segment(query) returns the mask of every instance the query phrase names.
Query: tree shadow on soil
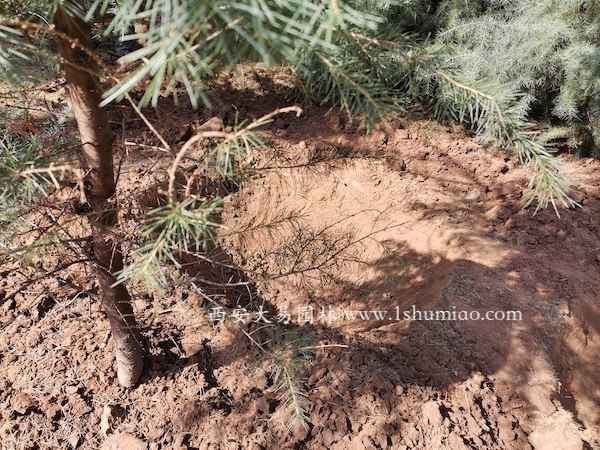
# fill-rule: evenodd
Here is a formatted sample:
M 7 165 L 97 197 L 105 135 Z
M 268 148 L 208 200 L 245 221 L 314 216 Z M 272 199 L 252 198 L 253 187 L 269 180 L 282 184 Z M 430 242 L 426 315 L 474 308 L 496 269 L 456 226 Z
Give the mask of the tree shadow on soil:
M 318 300 L 307 306 L 313 307 L 314 321 L 303 324 L 276 324 L 218 325 L 217 332 L 227 327 L 229 344 L 213 345 L 210 341 L 211 330 L 203 333 L 198 353 L 184 358 L 167 353 L 168 342 L 161 346 L 167 356 L 159 356 L 144 375 L 143 382 L 196 365 L 204 369 L 207 392 L 182 408 L 178 413 L 182 429 L 200 428 L 216 409 L 225 416 L 235 413 L 251 422 L 255 416 L 268 417 L 283 406 L 278 393 L 274 392 L 273 373 L 267 372 L 264 383 L 257 387 L 241 382 L 237 393 L 219 383 L 219 370 L 237 360 L 251 366 L 264 358 L 267 351 L 279 342 L 283 333 L 315 334 L 317 345 L 310 351 L 312 360 L 305 364 L 303 388 L 310 398 L 306 407 L 312 423 L 308 431 L 296 439 L 300 448 L 320 436 L 331 424 L 333 415 L 346 418 L 347 425 L 337 427 L 342 433 L 356 434 L 365 413 L 365 402 L 381 404 L 390 416 L 379 422 L 373 434 L 401 434 L 405 419 L 392 412 L 401 409 L 402 395 L 416 388 L 424 398 L 440 399 L 454 386 L 481 374 L 485 383 L 493 384 L 488 378 L 502 369 L 513 355 L 513 344 L 526 329 L 541 334 L 550 354 L 559 338 L 544 329 L 556 316 L 554 298 L 545 287 L 531 282 L 531 270 L 524 270 L 519 260 L 530 261 L 525 255 L 538 250 L 540 260 L 555 258 L 556 235 L 574 232 L 576 219 L 571 211 L 566 212 L 567 220 L 561 222 L 553 217 L 551 211 L 543 211 L 533 220 L 529 214 L 519 214 L 520 189 L 514 187 L 514 182 L 474 177 L 472 167 L 464 165 L 459 156 L 436 151 L 428 158 L 443 158 L 469 185 L 446 180 L 444 172 L 429 173 L 426 160 L 403 168 L 391 164 L 400 176 L 424 177 L 427 183 L 452 194 L 453 201 L 436 203 L 415 201 L 411 205 L 416 222 L 446 214 L 480 232 L 455 232 L 452 244 L 489 237 L 523 246 L 501 265 L 488 267 L 468 259 L 448 259 L 442 255 L 418 253 L 403 241 L 387 240 L 380 243 L 387 249 L 382 257 L 368 264 L 376 276 L 356 285 L 342 277 Z M 196 308 L 205 315 L 214 308 L 223 307 L 229 314 L 237 307 L 255 311 L 262 306 L 272 319 L 280 311 L 282 304 L 269 301 L 263 296 L 254 276 L 249 276 L 223 248 L 216 247 L 207 256 L 213 262 L 191 257 L 183 259 L 185 271 L 202 294 Z M 281 99 L 256 96 L 253 90 L 223 94 L 224 103 L 234 94 L 247 100 L 248 115 L 257 117 L 281 105 Z M 526 307 L 531 313 L 537 301 L 539 314 L 519 320 L 484 320 L 488 311 L 519 311 L 524 293 L 540 292 Z M 335 150 L 340 148 L 331 142 L 346 126 L 333 116 L 329 122 L 313 117 L 303 119 L 315 124 L 314 135 Z M 318 170 L 325 164 L 328 170 L 346 164 L 352 155 L 332 152 L 314 154 L 299 165 Z M 265 430 L 268 445 L 289 443 L 290 439 L 284 427 Z M 293 146 L 302 140 L 301 127 L 286 122 L 287 138 Z M 519 386 L 527 384 L 526 355 L 520 355 L 523 371 L 513 381 Z M 317 318 L 322 308 L 330 308 L 337 317 Z M 579 211 L 578 221 L 589 219 L 591 213 Z M 262 397 L 267 399 L 266 408 L 257 405 Z M 518 230 L 529 229 L 521 241 Z M 384 312 L 385 316 L 375 319 L 375 312 Z M 557 393 L 557 397 L 567 397 L 569 392 Z M 490 439 L 497 442 L 492 429 Z M 490 204 L 499 205 L 491 212 Z
M 249 422 L 258 414 L 266 417 L 284 408 L 279 394 L 274 392 L 273 373 L 267 369 L 264 383 L 258 389 L 240 379 L 237 393 L 218 382 L 218 371 L 237 360 L 243 360 L 245 366 L 260 365 L 269 351 L 280 343 L 284 334 L 315 335 L 317 345 L 311 351 L 311 360 L 302 374 L 307 379 L 300 385 L 309 397 L 306 407 L 312 424 L 302 440 L 305 444 L 330 426 L 331 405 L 338 404 L 337 415 L 345 417 L 356 429 L 365 411 L 365 399 L 387 404 L 390 410 L 402 400 L 402 392 L 415 388 L 434 399 L 454 384 L 464 382 L 475 372 L 486 376 L 500 369 L 511 349 L 512 322 L 484 323 L 487 333 L 474 332 L 457 320 L 426 320 L 426 315 L 434 311 L 484 311 L 498 305 L 498 298 L 508 296 L 510 287 L 498 285 L 494 270 L 466 260 L 450 261 L 439 256 L 417 254 L 402 243 L 386 242 L 387 255 L 371 264 L 378 275 L 366 283 L 357 285 L 347 283 L 327 300 L 314 305 L 315 319 L 312 323 L 267 326 L 259 323 L 221 325 L 229 330 L 228 345 L 210 342 L 211 329 L 205 330 L 197 353 L 183 359 L 169 351 L 170 341 L 158 346 L 166 352 L 154 357 L 142 382 L 176 373 L 194 365 L 201 367 L 204 375 L 206 393 L 185 404 L 176 413 L 176 423 L 186 431 L 201 426 L 218 410 L 225 418 L 235 410 L 237 417 L 247 417 Z M 203 300 L 198 304 L 199 312 L 206 315 L 217 306 L 229 314 L 236 308 L 245 308 L 251 312 L 263 307 L 272 320 L 282 306 L 266 301 L 254 284 L 222 248 L 215 248 L 208 256 L 212 262 L 191 257 L 182 260 L 186 273 L 202 293 Z M 266 442 L 283 444 L 291 439 L 284 426 L 265 429 Z M 350 311 L 387 311 L 387 316 L 380 320 L 342 317 Z M 317 318 L 318 309 L 332 307 L 341 320 L 325 323 Z M 389 433 L 401 428 L 401 418 L 389 417 L 376 433 Z M 257 410 L 257 400 L 266 398 L 267 410 Z M 417 316 L 423 314 L 422 320 L 406 320 L 405 313 Z M 311 396 L 317 392 L 318 401 L 311 401 Z M 295 317 L 297 309 L 292 306 L 290 312 Z M 178 336 L 171 336 L 182 346 Z M 353 433 L 351 424 L 346 433 Z
M 265 417 L 278 412 L 285 419 L 281 397 L 274 390 L 273 373 L 267 369 L 264 383 L 258 389 L 242 379 L 235 389 L 219 383 L 218 371 L 240 359 L 244 366 L 260 366 L 267 353 L 280 343 L 284 334 L 315 335 L 315 348 L 310 350 L 311 358 L 299 376 L 301 388 L 308 395 L 307 412 L 312 424 L 301 440 L 304 445 L 330 427 L 333 411 L 351 424 L 345 432 L 351 434 L 358 429 L 369 408 L 368 403 L 380 403 L 391 412 L 402 400 L 402 394 L 415 389 L 425 398 L 441 399 L 454 384 L 462 383 L 478 372 L 486 378 L 503 367 L 510 352 L 514 322 L 463 322 L 459 320 L 425 320 L 434 311 L 476 311 L 482 316 L 489 310 L 495 310 L 510 297 L 510 286 L 499 284 L 495 270 L 464 260 L 452 261 L 436 256 L 418 254 L 399 243 L 386 242 L 391 254 L 372 263 L 380 275 L 364 284 L 343 286 L 340 293 L 341 305 L 332 299 L 314 306 L 316 316 L 318 307 L 331 307 L 336 311 L 387 311 L 388 316 L 382 320 L 342 319 L 338 322 L 323 323 L 315 317 L 313 323 L 265 326 L 259 323 L 227 325 L 229 345 L 210 342 L 210 330 L 204 336 L 201 351 L 190 357 L 159 364 L 156 371 L 150 368 L 143 381 L 182 370 L 191 365 L 200 365 L 205 375 L 206 393 L 186 404 L 176 413 L 180 427 L 188 430 L 208 424 L 216 410 L 226 417 L 235 411 L 236 418 L 246 417 L 250 423 L 257 415 Z M 211 256 L 215 263 L 187 261 L 186 270 L 192 279 L 199 275 L 203 280 L 195 283 L 203 292 L 204 302 L 198 306 L 205 315 L 217 305 L 230 314 L 234 308 L 245 308 L 251 312 L 262 306 L 272 319 L 282 307 L 264 300 L 241 270 L 236 270 L 225 252 L 217 249 Z M 264 437 L 270 445 L 289 443 L 290 437 L 282 425 L 265 429 Z M 370 434 L 398 433 L 402 429 L 403 418 L 392 414 Z M 266 399 L 267 410 L 257 409 L 257 400 Z M 249 339 L 249 335 L 264 348 L 259 348 Z M 409 314 L 418 320 L 406 320 L 405 312 Z M 243 286 L 232 286 L 238 283 L 249 283 Z M 295 316 L 295 307 L 289 311 Z

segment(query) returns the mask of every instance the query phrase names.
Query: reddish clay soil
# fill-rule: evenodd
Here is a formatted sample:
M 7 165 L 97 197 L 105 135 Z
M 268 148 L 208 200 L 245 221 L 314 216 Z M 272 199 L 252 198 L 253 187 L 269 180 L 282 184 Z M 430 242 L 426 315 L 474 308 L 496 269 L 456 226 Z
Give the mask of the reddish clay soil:
M 117 385 L 109 326 L 98 305 L 94 276 L 80 265 L 20 288 L 31 271 L 13 269 L 8 259 L 2 272 L 0 306 L 0 445 L 2 449 L 66 448 L 139 449 L 581 449 L 600 448 L 600 180 L 597 160 L 560 157 L 577 185 L 581 209 L 533 212 L 520 209 L 527 173 L 512 154 L 484 147 L 462 129 L 450 129 L 429 120 L 402 120 L 385 133 L 379 129 L 368 135 L 336 113 L 311 106 L 300 118 L 286 114 L 260 134 L 269 147 L 255 155 L 254 170 L 241 192 L 232 194 L 224 209 L 220 245 L 209 252 L 214 262 L 186 261 L 185 271 L 165 268 L 177 285 L 164 295 L 149 295 L 138 285 L 131 287 L 147 350 L 146 371 L 138 387 L 127 391 Z M 140 209 L 156 203 L 172 155 L 152 148 L 128 145 L 122 154 L 119 188 L 123 226 L 130 236 L 139 227 Z M 166 102 L 148 115 L 174 146 L 210 117 L 218 114 L 228 123 L 236 117 L 229 104 L 246 105 L 240 117 L 254 118 L 288 103 L 253 86 L 247 90 L 223 89 L 220 110 L 195 112 Z M 523 320 L 401 320 L 404 312 L 433 310 L 478 313 L 519 311 Z M 125 110 L 116 129 L 127 142 L 150 145 L 158 142 L 129 111 Z M 387 311 L 386 317 L 352 318 L 353 311 Z M 48 271 L 65 258 L 56 252 L 41 262 Z M 245 325 L 232 317 L 237 306 L 250 312 Z M 217 307 L 228 315 L 222 323 L 212 320 Z M 287 306 L 291 321 L 276 322 Z M 270 324 L 256 320 L 262 307 Z M 125 238 L 127 248 L 137 244 Z

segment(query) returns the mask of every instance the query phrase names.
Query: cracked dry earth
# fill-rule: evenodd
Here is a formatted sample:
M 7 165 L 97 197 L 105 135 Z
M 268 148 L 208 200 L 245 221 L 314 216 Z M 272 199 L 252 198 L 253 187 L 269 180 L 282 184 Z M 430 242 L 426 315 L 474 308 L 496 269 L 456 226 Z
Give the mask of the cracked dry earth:
M 404 122 L 386 134 L 378 130 L 366 136 L 352 124 L 320 108 L 309 108 L 302 117 L 284 116 L 261 133 L 270 148 L 256 155 L 255 168 L 261 168 L 226 205 L 222 217 L 225 230 L 211 256 L 215 262 L 187 261 L 185 274 L 166 267 L 177 283 L 165 296 L 150 296 L 134 285 L 135 306 L 148 351 L 147 369 L 139 386 L 127 391 L 116 384 L 110 331 L 97 302 L 93 276 L 79 266 L 24 288 L 10 300 L 3 300 L 24 278 L 24 273 L 2 271 L 0 306 L 0 448 L 5 449 L 63 448 L 142 449 L 556 449 L 567 450 L 600 448 L 600 312 L 599 161 L 562 156 L 567 171 L 579 185 L 576 195 L 582 209 L 533 213 L 519 209 L 527 176 L 512 154 L 483 147 L 461 129 L 453 130 L 426 120 Z M 129 149 L 122 166 L 119 188 L 124 228 L 139 228 L 138 207 L 152 197 L 152 186 L 172 161 L 172 156 L 143 147 Z M 206 120 L 213 114 L 164 104 L 154 118 L 174 141 Z M 414 311 L 520 311 L 522 320 L 396 320 L 397 312 Z M 282 103 L 258 94 L 241 113 L 256 118 Z M 236 322 L 231 316 L 238 304 L 254 314 L 262 307 L 273 323 Z M 126 140 L 153 145 L 153 137 L 134 122 L 125 132 Z M 387 311 L 386 317 L 350 317 L 353 311 Z M 43 260 L 49 271 L 62 257 L 58 253 Z M 305 409 L 306 419 L 293 421 L 294 405 Z M 274 319 L 287 308 L 291 320 L 287 325 Z M 217 307 L 228 315 L 223 322 L 212 320 Z M 223 93 L 224 103 L 238 94 L 233 90 Z M 290 389 L 300 398 L 290 405 Z

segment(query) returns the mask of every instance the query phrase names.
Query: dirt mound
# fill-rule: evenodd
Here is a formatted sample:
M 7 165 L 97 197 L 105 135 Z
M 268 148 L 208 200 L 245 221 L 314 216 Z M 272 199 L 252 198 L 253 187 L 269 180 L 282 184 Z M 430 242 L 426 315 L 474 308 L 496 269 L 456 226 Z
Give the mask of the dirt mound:
M 163 297 L 135 294 L 135 305 L 148 350 L 147 369 L 138 388 L 127 391 L 116 385 L 108 324 L 96 304 L 90 275 L 73 269 L 52 280 L 41 281 L 8 298 L 25 275 L 12 271 L 3 271 L 0 316 L 0 440 L 2 448 L 32 448 L 383 449 L 578 449 L 600 447 L 599 317 L 596 302 L 600 298 L 599 163 L 593 160 L 566 161 L 567 169 L 580 180 L 581 210 L 562 210 L 560 220 L 549 210 L 534 216 L 519 209 L 526 174 L 511 155 L 484 149 L 460 130 L 451 131 L 431 122 L 411 122 L 389 134 L 377 131 L 366 137 L 351 123 L 316 107 L 300 118 L 285 117 L 264 134 L 271 148 L 255 158 L 260 170 L 228 204 L 222 219 L 228 227 L 210 265 L 189 263 L 178 287 Z M 124 204 L 142 190 L 138 177 L 167 167 L 171 157 L 145 148 L 144 158 L 131 151 L 122 168 L 120 191 Z M 174 108 L 161 112 L 172 127 L 189 120 L 189 112 Z M 274 101 L 258 97 L 244 113 L 256 117 Z M 142 138 L 132 128 L 129 140 Z

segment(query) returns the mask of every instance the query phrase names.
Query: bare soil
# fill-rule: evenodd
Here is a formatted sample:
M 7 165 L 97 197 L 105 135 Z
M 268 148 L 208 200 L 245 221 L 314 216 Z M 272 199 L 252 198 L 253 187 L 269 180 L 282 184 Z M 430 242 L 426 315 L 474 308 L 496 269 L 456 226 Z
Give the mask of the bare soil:
M 165 295 L 147 295 L 139 285 L 131 287 L 147 350 L 146 371 L 138 387 L 126 391 L 116 383 L 112 342 L 107 321 L 98 306 L 93 274 L 79 264 L 12 294 L 31 272 L 4 269 L 0 283 L 0 449 L 68 448 L 147 449 L 600 449 L 600 181 L 598 160 L 560 157 L 578 186 L 577 197 L 583 208 L 540 211 L 536 216 L 520 207 L 528 175 L 512 154 L 483 146 L 461 128 L 451 129 L 425 119 L 403 119 L 390 129 L 365 134 L 358 125 L 322 108 L 308 107 L 300 118 L 284 115 L 260 134 L 268 147 L 254 156 L 253 169 L 241 192 L 232 193 L 223 211 L 219 246 L 210 252 L 213 263 L 186 259 L 185 271 L 165 268 L 177 285 Z M 124 228 L 132 233 L 140 227 L 140 209 L 157 204 L 172 154 L 122 141 L 155 146 L 159 142 L 126 107 L 114 108 L 120 153 L 119 192 Z M 230 125 L 237 115 L 252 119 L 288 103 L 247 79 L 222 87 L 220 108 L 198 112 L 166 101 L 147 115 L 174 147 L 214 114 Z M 403 313 L 435 310 L 478 313 L 519 311 L 522 320 L 404 320 Z M 384 318 L 352 316 L 353 311 L 387 311 Z M 60 264 L 60 253 L 43 260 L 46 271 Z M 236 322 L 233 311 L 243 307 L 251 314 Z M 228 315 L 223 322 L 213 320 L 218 307 Z M 270 324 L 256 316 L 261 308 Z M 291 420 L 305 410 L 306 420 Z M 289 323 L 280 318 L 287 307 Z

